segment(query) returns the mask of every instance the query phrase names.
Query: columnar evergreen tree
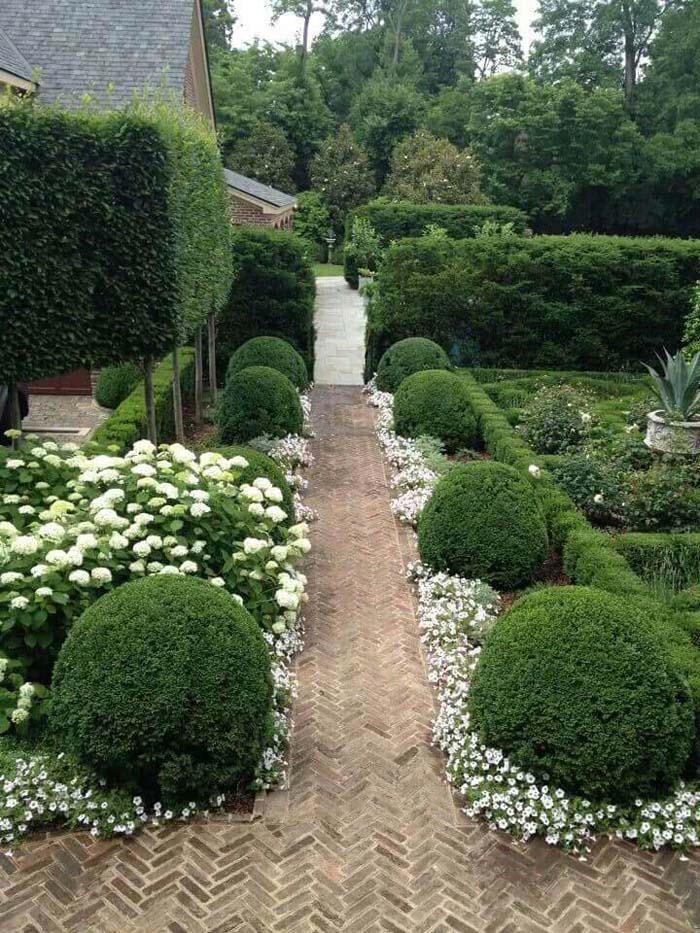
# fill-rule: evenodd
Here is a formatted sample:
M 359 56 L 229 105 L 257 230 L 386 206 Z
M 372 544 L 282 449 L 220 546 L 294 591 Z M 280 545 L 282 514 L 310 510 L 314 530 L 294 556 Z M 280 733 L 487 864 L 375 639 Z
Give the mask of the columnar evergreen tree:
M 349 210 L 369 200 L 376 192 L 376 183 L 366 154 L 354 139 L 351 128 L 346 123 L 340 127 L 337 134 L 326 139 L 311 164 L 310 175 L 312 186 L 332 212 L 332 217 L 336 233 L 342 232 L 345 218 Z

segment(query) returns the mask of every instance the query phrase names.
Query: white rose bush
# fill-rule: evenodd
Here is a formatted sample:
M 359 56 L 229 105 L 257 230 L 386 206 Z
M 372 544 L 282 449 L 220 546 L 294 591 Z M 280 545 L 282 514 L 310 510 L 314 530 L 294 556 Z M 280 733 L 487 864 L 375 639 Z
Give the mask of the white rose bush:
M 433 741 L 445 753 L 448 781 L 464 801 L 464 811 L 469 817 L 486 819 L 491 829 L 509 833 L 523 843 L 537 836 L 585 858 L 597 836 L 603 834 L 655 851 L 667 846 L 684 852 L 700 845 L 700 786 L 679 784 L 672 795 L 663 800 L 637 800 L 627 806 L 590 801 L 549 785 L 545 778 L 517 768 L 502 750 L 485 746 L 470 723 L 468 700 L 471 680 L 486 637 L 502 610 L 499 594 L 482 582 L 435 572 L 418 561 L 408 567 L 408 578 L 417 586 L 419 628 L 427 659 L 429 679 L 438 694 L 438 713 L 434 724 Z M 393 471 L 391 509 L 400 522 L 415 526 L 438 478 L 429 467 L 415 441 L 397 436 L 393 429 L 393 395 L 379 392 L 372 381 L 366 388 L 369 402 L 377 411 L 375 426 L 377 438 Z M 529 472 L 537 479 L 542 471 L 534 463 Z
M 290 727 L 289 709 L 296 685 L 290 662 L 303 645 L 303 618 L 307 581 L 299 566 L 310 550 L 308 513 L 300 508 L 291 527 L 282 505 L 283 493 L 264 476 L 249 484 L 238 482 L 247 460 L 209 452 L 198 455 L 178 444 L 156 447 L 144 439 L 125 454 L 97 453 L 49 441 L 32 443 L 0 460 L 0 730 L 22 733 L 45 714 L 51 695 L 46 685 L 54 658 L 73 621 L 100 596 L 128 581 L 155 574 L 195 575 L 226 591 L 255 617 L 269 646 L 274 686 L 274 732 L 255 776 L 255 788 L 267 788 L 285 781 Z M 0 795 L 0 841 L 11 846 L 35 824 L 59 819 L 70 826 L 83 826 L 96 834 L 130 833 L 145 822 L 187 818 L 201 811 L 194 802 L 176 813 L 159 804 L 152 813 L 117 790 L 100 787 L 92 776 L 74 763 L 39 756 L 16 758 L 0 777 L 6 796 Z M 267 452 L 286 470 L 299 501 L 306 484 L 297 471 L 312 461 L 307 439 L 298 437 L 277 440 Z

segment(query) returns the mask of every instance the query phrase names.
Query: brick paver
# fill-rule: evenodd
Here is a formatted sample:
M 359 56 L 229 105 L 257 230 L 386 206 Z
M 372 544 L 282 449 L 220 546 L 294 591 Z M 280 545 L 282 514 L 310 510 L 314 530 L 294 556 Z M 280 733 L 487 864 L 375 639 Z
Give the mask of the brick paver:
M 685 931 L 700 925 L 700 862 L 664 853 L 655 855 L 603 841 L 586 863 L 539 843 L 522 847 L 461 815 L 444 784 L 442 757 L 429 745 L 433 698 L 425 676 L 410 590 L 402 571 L 411 543 L 391 518 L 386 474 L 372 431 L 372 415 L 356 389 L 326 388 L 316 391 L 317 457 L 309 500 L 321 517 L 314 531 L 315 554 L 311 568 L 308 646 L 299 663 L 300 692 L 295 710 L 292 775 L 288 806 L 275 806 L 259 822 L 243 825 L 208 821 L 174 830 L 150 831 L 129 842 L 96 843 L 84 835 L 63 835 L 30 843 L 17 861 L 1 863 L 0 930 L 51 931 L 348 931 L 515 933 L 519 931 Z

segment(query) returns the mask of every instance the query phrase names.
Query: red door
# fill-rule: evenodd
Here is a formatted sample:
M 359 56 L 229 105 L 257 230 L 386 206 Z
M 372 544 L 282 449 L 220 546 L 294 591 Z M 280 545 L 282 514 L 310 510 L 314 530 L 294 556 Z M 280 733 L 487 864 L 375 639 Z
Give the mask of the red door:
M 92 395 L 91 375 L 88 369 L 80 369 L 46 380 L 30 384 L 29 390 L 32 395 L 75 395 L 88 396 Z

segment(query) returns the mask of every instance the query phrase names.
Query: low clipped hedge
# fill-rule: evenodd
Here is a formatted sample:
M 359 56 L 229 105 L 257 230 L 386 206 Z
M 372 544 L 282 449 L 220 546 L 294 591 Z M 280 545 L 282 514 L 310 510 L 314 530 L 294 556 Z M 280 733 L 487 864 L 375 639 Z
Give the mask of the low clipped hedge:
M 484 581 L 496 588 L 514 590 L 531 583 L 547 555 L 548 541 L 546 524 L 531 484 L 510 467 L 489 461 L 477 461 L 454 466 L 437 484 L 431 497 L 420 518 L 418 528 L 418 543 L 422 561 L 436 570 Z
M 512 224 L 514 234 L 524 234 L 527 223 L 527 216 L 517 208 L 501 205 L 479 205 L 415 204 L 403 201 L 393 201 L 388 198 L 378 198 L 358 208 L 349 214 L 346 221 L 346 242 L 350 241 L 354 220 L 358 217 L 368 220 L 380 236 L 384 245 L 388 246 L 392 241 L 410 237 L 421 237 L 431 225 L 444 229 L 451 239 L 473 238 L 488 222 L 501 225 Z M 356 258 L 350 250 L 345 252 L 345 277 L 351 287 L 357 288 L 359 284 L 359 272 Z
M 394 415 L 395 429 L 398 434 L 407 437 L 431 436 L 442 441 L 447 451 L 452 452 L 473 446 L 477 437 L 477 425 L 463 381 L 455 374 L 442 370 L 426 370 L 410 376 L 401 382 L 394 399 Z
M 247 368 L 232 375 L 222 392 L 217 417 L 220 441 L 224 444 L 243 442 L 265 435 L 272 437 L 282 437 L 288 434 L 300 434 L 303 427 L 303 413 L 298 393 L 287 377 L 270 367 L 257 366 Z
M 269 651 L 256 622 L 229 594 L 200 579 L 160 575 L 125 584 L 94 603 L 75 625 L 62 648 L 54 671 L 51 722 L 65 750 L 73 753 L 108 780 L 131 788 L 149 799 L 204 799 L 251 779 L 262 754 L 271 719 L 272 687 Z
M 227 379 L 237 372 L 252 366 L 268 366 L 284 374 L 296 388 L 302 391 L 308 387 L 309 382 L 307 369 L 303 359 L 290 343 L 280 338 L 274 337 L 261 336 L 249 340 L 235 351 L 231 357 L 227 370 Z
M 116 409 L 134 390 L 143 381 L 143 372 L 140 367 L 133 363 L 126 363 L 121 365 L 102 369 L 99 375 L 95 391 L 95 399 L 100 406 L 111 409 Z
M 419 337 L 408 338 L 393 345 L 382 357 L 377 368 L 376 382 L 379 390 L 384 392 L 395 393 L 405 378 L 418 372 L 429 370 L 450 370 L 451 366 L 448 356 L 440 346 L 429 340 Z
M 550 588 L 525 597 L 495 626 L 485 645 L 470 688 L 470 713 L 483 743 L 503 749 L 518 766 L 553 785 L 596 801 L 609 800 L 623 802 L 670 791 L 682 776 L 691 752 L 695 731 L 691 693 L 663 644 L 658 626 L 634 604 L 602 591 L 585 588 Z
M 142 381 L 97 430 L 92 437 L 92 442 L 100 447 L 116 446 L 122 451 L 129 449 L 134 443 L 148 435 L 147 416 L 143 383 Z M 172 356 L 168 356 L 155 370 L 153 380 L 158 436 L 159 442 L 167 442 L 172 440 L 175 434 L 173 396 L 173 369 Z M 180 348 L 181 386 L 184 400 L 194 396 L 194 350 L 190 348 Z
M 223 373 L 233 352 L 251 338 L 265 335 L 279 337 L 289 342 L 301 355 L 311 377 L 314 369 L 314 342 L 315 277 L 304 243 L 291 233 L 257 227 L 233 227 L 231 233 L 231 252 L 235 278 L 228 299 L 218 317 L 217 356 L 219 372 Z
M 295 510 L 293 492 L 282 469 L 272 458 L 262 452 L 250 447 L 235 445 L 217 449 L 227 460 L 237 456 L 245 457 L 249 465 L 240 472 L 239 484 L 252 484 L 255 479 L 263 477 L 268 479 L 283 492 L 283 500 L 280 507 L 286 512 L 288 517 L 284 524 L 290 525 L 295 523 Z

